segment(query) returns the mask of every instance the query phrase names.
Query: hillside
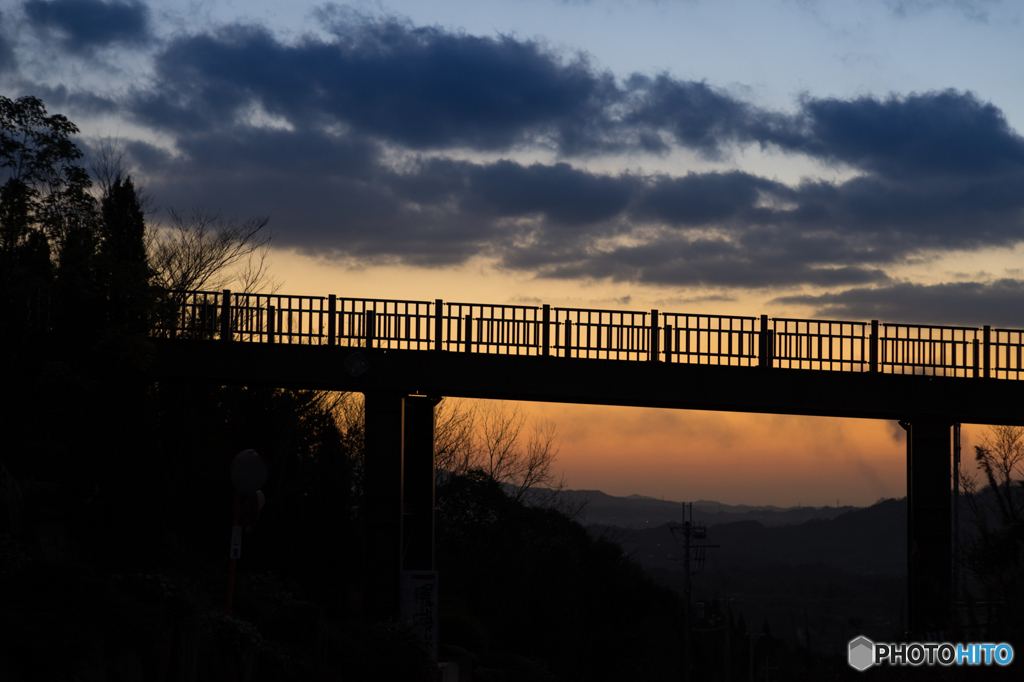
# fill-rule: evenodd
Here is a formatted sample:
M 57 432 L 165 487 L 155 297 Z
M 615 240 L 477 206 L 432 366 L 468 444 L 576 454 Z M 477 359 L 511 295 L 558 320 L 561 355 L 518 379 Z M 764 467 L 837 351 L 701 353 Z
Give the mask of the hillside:
M 884 501 L 867 508 L 848 510 L 831 519 L 815 518 L 799 523 L 769 526 L 758 518 L 708 524 L 708 543 L 721 545 L 714 553 L 719 566 L 752 568 L 758 566 L 819 564 L 858 574 L 868 573 L 898 575 L 906 572 L 906 542 L 905 499 Z M 646 569 L 676 569 L 682 552 L 681 538 L 676 542 L 667 521 L 655 527 L 624 529 L 609 524 L 589 523 L 592 534 L 613 537 Z M 784 518 L 795 518 L 782 511 L 769 516 L 775 523 Z M 744 514 L 736 513 L 736 517 L 770 513 L 756 510 Z M 694 520 L 712 515 L 699 515 L 695 504 Z M 721 512 L 718 518 L 724 518 L 727 512 Z
M 567 490 L 559 494 L 574 505 L 585 504 L 579 520 L 585 525 L 596 524 L 631 529 L 650 529 L 671 522 L 680 522 L 682 518 L 682 503 L 638 495 L 618 497 L 595 490 Z M 755 521 L 764 526 L 771 527 L 800 524 L 813 519 L 833 519 L 858 508 L 849 506 L 839 507 L 797 507 L 785 508 L 773 506 L 729 505 L 713 501 L 701 500 L 693 502 L 693 521 L 709 527 L 741 521 Z

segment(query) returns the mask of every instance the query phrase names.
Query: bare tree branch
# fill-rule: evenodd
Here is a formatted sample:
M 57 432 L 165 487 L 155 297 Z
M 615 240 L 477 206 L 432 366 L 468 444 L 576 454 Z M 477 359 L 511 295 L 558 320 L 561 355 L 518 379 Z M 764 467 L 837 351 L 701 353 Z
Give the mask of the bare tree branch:
M 475 434 L 477 412 L 475 403 L 445 399 L 436 407 L 435 418 L 434 439 L 435 465 L 438 471 L 447 474 L 464 475 L 474 468 L 476 455 Z
M 184 213 L 172 208 L 168 209 L 170 226 L 160 231 L 154 242 L 151 260 L 160 286 L 169 291 L 200 290 L 217 290 L 239 281 L 245 292 L 252 292 L 269 281 L 265 260 L 273 236 L 263 231 L 269 221 L 269 216 L 259 216 L 239 221 L 202 208 L 195 207 Z M 240 265 L 240 271 L 231 271 Z
M 446 400 L 439 406 L 435 420 L 435 461 L 440 475 L 465 475 L 473 471 L 480 471 L 502 484 L 510 496 L 517 500 L 534 506 L 553 507 L 572 517 L 578 516 L 585 505 L 585 500 L 575 502 L 558 494 L 567 488 L 565 478 L 553 468 L 559 449 L 556 424 L 546 419 L 530 423 L 521 407 L 507 403 L 482 403 Z
M 93 148 L 93 154 L 89 164 L 89 170 L 100 192 L 99 200 L 108 197 L 113 186 L 119 182 L 123 182 L 131 176 L 131 170 L 126 150 L 121 144 L 118 138 L 108 136 L 97 143 Z M 154 201 L 142 185 L 135 182 L 135 193 L 144 214 L 148 216 L 154 212 Z

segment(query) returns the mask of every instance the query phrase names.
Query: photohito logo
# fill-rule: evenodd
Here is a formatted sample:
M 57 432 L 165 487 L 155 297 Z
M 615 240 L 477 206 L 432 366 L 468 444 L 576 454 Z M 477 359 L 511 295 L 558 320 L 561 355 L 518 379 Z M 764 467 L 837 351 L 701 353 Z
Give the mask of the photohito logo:
M 849 650 L 848 659 L 850 666 L 862 672 L 874 663 L 874 643 L 865 637 L 861 636 L 856 638 L 849 643 Z
M 873 665 L 940 665 L 944 666 L 957 665 L 1010 665 L 1015 654 L 1011 645 L 1004 643 L 991 643 L 955 644 L 946 642 L 942 643 L 875 643 L 862 635 L 849 642 L 848 661 L 850 666 L 862 672 Z

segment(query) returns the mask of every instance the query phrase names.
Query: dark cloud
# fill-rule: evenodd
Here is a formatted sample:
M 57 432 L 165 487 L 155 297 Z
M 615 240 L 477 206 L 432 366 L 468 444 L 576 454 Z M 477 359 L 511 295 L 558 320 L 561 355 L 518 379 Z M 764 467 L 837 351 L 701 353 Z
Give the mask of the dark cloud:
M 794 188 L 794 210 L 776 212 L 776 218 L 784 220 L 796 229 L 828 231 L 843 237 L 849 248 L 855 248 L 858 254 L 868 253 L 879 262 L 898 260 L 910 254 L 923 251 L 1011 245 L 1024 238 L 1024 171 L 1015 174 L 987 180 L 971 179 L 958 182 L 931 181 L 909 184 L 897 184 L 872 176 L 862 176 L 843 183 L 809 182 Z
M 649 151 L 667 150 L 658 133 L 667 131 L 680 146 L 693 149 L 710 159 L 720 158 L 728 145 L 735 142 L 766 141 L 765 137 L 785 139 L 786 117 L 758 109 L 702 82 L 676 80 L 665 73 L 653 79 L 635 74 L 628 82 L 629 113 L 623 119 L 623 124 L 638 128 L 639 146 Z
M 755 288 L 809 284 L 828 287 L 886 281 L 886 274 L 876 269 L 857 267 L 818 267 L 781 254 L 761 253 L 745 249 L 743 245 L 719 239 L 686 240 L 665 238 L 643 244 L 594 253 L 581 253 L 575 262 L 569 257 L 563 257 L 563 263 L 547 264 L 542 259 L 530 260 L 525 253 L 515 253 L 511 264 L 536 268 L 541 276 L 559 279 L 604 279 L 665 285 L 692 286 L 698 285 Z
M 9 73 L 16 71 L 17 64 L 12 43 L 5 29 L 9 24 L 3 12 L 0 10 L 0 74 Z
M 767 111 L 702 82 L 635 74 L 619 84 L 609 73 L 597 70 L 581 54 L 567 60 L 534 40 L 480 37 L 386 19 L 369 21 L 346 14 L 330 17 L 331 39 L 307 38 L 285 44 L 264 27 L 234 25 L 173 40 L 157 57 L 155 82 L 131 101 L 131 108 L 141 121 L 171 131 L 211 130 L 232 125 L 258 107 L 299 127 L 339 125 L 414 150 L 465 148 L 490 151 L 533 145 L 552 146 L 566 156 L 637 150 L 663 153 L 673 143 L 719 159 L 736 144 L 754 143 L 853 167 L 897 183 L 944 176 L 983 177 L 1019 170 L 1024 166 L 1024 139 L 1010 128 L 1000 110 L 968 93 L 946 91 L 885 98 L 864 97 L 852 100 L 803 98 L 795 114 Z
M 590 225 L 617 217 L 625 208 L 637 184 L 630 176 L 613 177 L 596 175 L 573 168 L 564 162 L 549 166 L 538 164 L 525 166 L 509 161 L 500 161 L 493 164 L 475 167 L 470 177 L 469 189 L 474 199 L 505 216 L 516 217 L 542 213 L 553 223 L 572 226 Z
M 955 192 L 889 186 L 876 178 L 856 178 L 844 183 L 808 182 L 794 188 L 744 172 L 690 174 L 681 177 L 595 174 L 566 164 L 475 163 L 444 158 L 423 159 L 398 171 L 384 164 L 377 145 L 358 135 L 238 126 L 228 131 L 204 132 L 178 138 L 179 157 L 160 154 L 144 144 L 134 153 L 155 184 L 156 194 L 173 204 L 203 203 L 243 212 L 273 212 L 284 245 L 366 258 L 392 258 L 407 262 L 460 263 L 476 255 L 496 256 L 505 267 L 557 278 L 609 279 L 663 284 L 753 287 L 812 285 L 833 287 L 883 283 L 888 280 L 883 268 L 924 252 L 1017 243 L 1024 238 L 1023 200 L 1012 182 Z
M 595 224 L 620 217 L 641 181 L 628 175 L 608 176 L 590 173 L 573 167 L 565 162 L 547 165 L 537 163 L 527 166 L 507 160 L 483 164 L 440 158 L 424 159 L 402 173 L 392 173 L 386 180 L 401 198 L 422 205 L 451 205 L 454 210 L 469 213 L 481 219 L 534 218 L 552 226 L 593 228 Z
M 68 114 L 96 115 L 114 112 L 120 110 L 120 104 L 116 100 L 87 91 L 77 90 L 73 91 L 62 85 L 53 86 L 37 83 L 22 83 L 20 89 L 25 92 L 30 92 L 44 101 L 49 108 Z
M 789 126 L 779 126 L 766 130 L 763 140 L 792 151 L 797 151 L 827 160 L 838 161 L 888 178 L 905 179 L 936 175 L 985 176 L 1024 168 L 1024 139 L 1010 128 L 1001 111 L 992 104 L 980 102 L 973 94 L 948 90 L 904 97 L 892 97 L 882 100 L 870 97 L 849 100 L 804 98 L 797 122 Z
M 803 98 L 794 114 L 766 111 L 705 83 L 636 75 L 619 82 L 578 56 L 565 59 L 536 41 L 479 37 L 387 19 L 372 21 L 324 12 L 331 37 L 283 42 L 262 26 L 230 26 L 172 40 L 156 57 L 156 80 L 124 103 L 140 122 L 164 131 L 175 141 L 176 157 L 139 144 L 134 150 L 161 200 L 177 205 L 203 203 L 239 213 L 272 211 L 282 244 L 335 255 L 433 265 L 459 263 L 479 254 L 495 257 L 503 266 L 544 276 L 728 287 L 887 285 L 885 269 L 930 252 L 1012 245 L 1024 241 L 1024 142 L 994 105 L 957 91 L 850 100 Z M 745 142 L 855 168 L 860 175 L 842 182 L 806 180 L 794 186 L 741 171 L 656 175 L 591 173 L 569 163 L 470 162 L 443 156 L 453 150 L 497 151 L 555 147 L 564 156 L 635 149 L 658 152 L 680 145 L 719 159 Z M 393 151 L 422 154 L 392 166 Z
M 318 131 L 293 131 L 271 128 L 250 128 L 240 127 L 230 131 L 220 131 L 214 134 L 204 133 L 179 138 L 178 147 L 188 160 L 188 164 L 215 177 L 230 174 L 247 177 L 291 175 L 302 181 L 310 181 L 319 177 L 350 177 L 372 182 L 379 169 L 377 163 L 378 147 L 371 142 L 359 137 L 325 134 Z
M 150 37 L 148 7 L 136 0 L 127 2 L 104 2 L 100 0 L 28 0 L 24 5 L 24 11 L 31 25 L 38 30 L 55 33 L 65 48 L 73 52 L 87 52 L 93 49 L 118 44 L 137 44 L 146 42 Z
M 874 288 L 856 288 L 833 294 L 780 297 L 772 302 L 813 306 L 815 316 L 844 319 L 892 321 L 962 325 L 979 327 L 986 324 L 996 327 L 1024 329 L 1024 280 L 1002 279 L 991 283 L 967 282 L 928 285 L 902 283 Z
M 599 121 L 618 92 L 611 75 L 596 73 L 581 56 L 567 63 L 534 42 L 507 38 L 481 38 L 429 28 L 414 28 L 391 20 L 349 26 L 330 43 L 309 37 L 293 45 L 283 44 L 262 27 L 230 26 L 209 34 L 182 37 L 170 44 L 157 60 L 157 80 L 149 93 L 140 94 L 134 104 L 136 114 L 147 123 L 174 130 L 219 127 L 255 104 L 300 126 L 346 123 L 361 132 L 414 149 L 460 146 L 491 150 L 548 139 L 565 150 L 587 143 L 594 120 Z
M 277 244 L 328 257 L 353 258 L 365 262 L 398 261 L 415 265 L 434 266 L 458 263 L 484 251 L 503 237 L 490 223 L 472 223 L 458 212 L 433 205 L 419 206 L 402 197 L 390 184 L 394 174 L 378 163 L 376 146 L 358 138 L 314 132 L 251 128 L 234 130 L 230 136 L 222 132 L 197 134 L 179 141 L 179 154 L 173 154 L 139 141 L 128 146 L 131 159 L 151 194 L 164 206 L 177 207 L 202 206 L 231 215 L 270 214 Z
M 755 205 L 764 197 L 767 201 L 775 197 L 793 195 L 791 191 L 781 184 L 739 171 L 726 172 L 690 173 L 682 177 L 658 177 L 634 211 L 634 217 L 641 219 L 650 219 L 669 224 L 682 226 L 733 225 L 740 221 L 746 224 L 758 222 Z

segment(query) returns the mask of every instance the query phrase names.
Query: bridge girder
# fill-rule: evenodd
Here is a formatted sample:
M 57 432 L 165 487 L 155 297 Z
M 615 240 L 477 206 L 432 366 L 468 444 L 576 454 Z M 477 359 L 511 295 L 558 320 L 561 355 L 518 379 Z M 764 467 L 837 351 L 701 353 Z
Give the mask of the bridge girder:
M 155 380 L 323 389 L 359 392 L 389 390 L 410 394 L 493 399 L 856 418 L 903 420 L 922 418 L 942 419 L 954 423 L 1024 425 L 1024 381 L 992 379 L 687 364 L 338 347 L 154 340 L 157 349 L 148 373 Z M 365 359 L 366 371 L 356 377 L 345 369 L 345 361 L 356 352 Z

